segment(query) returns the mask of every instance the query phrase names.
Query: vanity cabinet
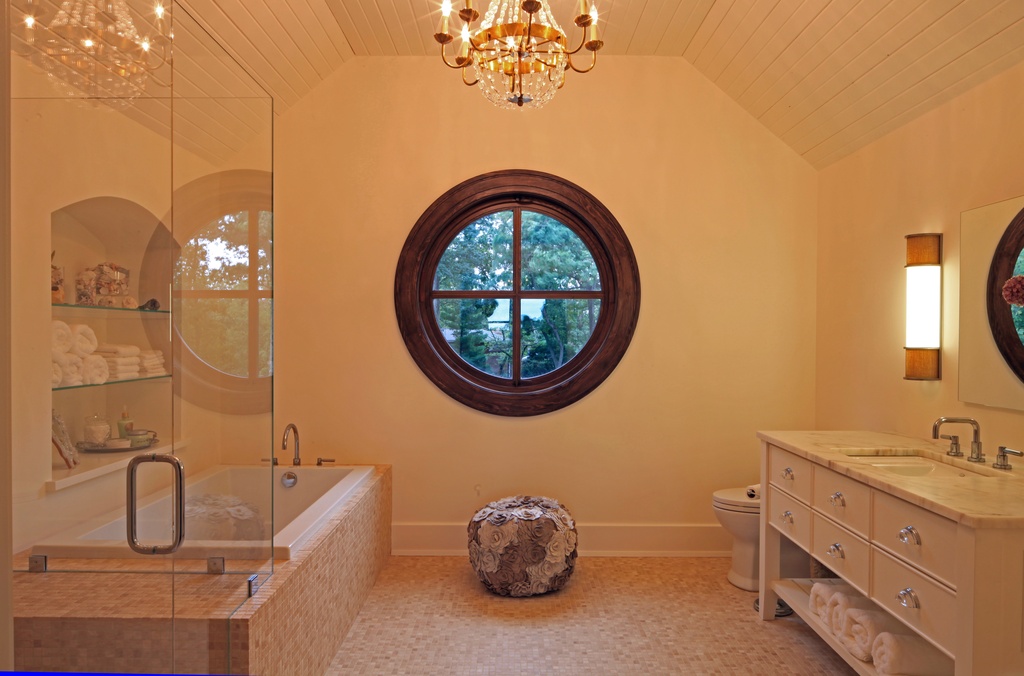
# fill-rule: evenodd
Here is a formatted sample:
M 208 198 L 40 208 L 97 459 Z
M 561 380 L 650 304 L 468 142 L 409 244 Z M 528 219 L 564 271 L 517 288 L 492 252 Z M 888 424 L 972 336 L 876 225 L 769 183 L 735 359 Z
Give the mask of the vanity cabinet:
M 1024 673 L 1024 644 L 1022 618 L 1024 592 L 1024 518 L 982 518 L 980 523 L 969 514 L 957 514 L 970 491 L 980 492 L 977 500 L 1015 501 L 1024 499 L 1024 482 L 1016 477 L 988 475 L 948 484 L 952 505 L 941 504 L 942 482 L 882 480 L 870 473 L 845 472 L 824 453 L 798 452 L 799 446 L 784 449 L 762 434 L 762 471 L 762 489 L 768 500 L 761 514 L 761 615 L 763 620 L 773 620 L 776 598 L 782 598 L 860 674 L 875 674 L 873 665 L 851 656 L 809 607 L 809 592 L 814 579 L 784 579 L 780 577 L 781 537 L 787 537 L 890 614 L 953 660 L 955 676 Z M 928 499 L 915 500 L 915 490 Z

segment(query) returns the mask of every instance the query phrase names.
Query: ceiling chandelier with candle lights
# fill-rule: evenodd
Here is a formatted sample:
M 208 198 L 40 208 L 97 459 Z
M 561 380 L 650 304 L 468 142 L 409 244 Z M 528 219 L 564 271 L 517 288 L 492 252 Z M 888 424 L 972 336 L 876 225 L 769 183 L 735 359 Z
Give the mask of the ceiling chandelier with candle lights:
M 12 7 L 21 14 L 22 31 L 20 50 L 29 60 L 41 67 L 67 96 L 123 102 L 131 101 L 142 93 L 147 82 L 158 69 L 169 62 L 172 36 L 165 8 L 160 2 L 154 6 L 152 17 L 139 17 L 145 23 L 142 33 L 136 26 L 125 0 L 62 0 L 51 17 L 47 17 L 47 0 L 15 0 Z
M 455 40 L 449 29 L 452 9 L 451 0 L 442 0 L 440 27 L 433 37 L 441 46 L 441 58 L 447 66 L 461 70 L 465 85 L 479 85 L 485 98 L 501 108 L 539 108 L 546 104 L 564 84 L 566 71 L 570 69 L 580 73 L 588 72 L 595 66 L 597 53 L 604 45 L 597 32 L 598 13 L 595 4 L 586 0 L 579 0 L 579 11 L 573 22 L 582 32 L 577 47 L 570 49 L 566 34 L 555 20 L 547 0 L 492 0 L 478 27 L 471 26 L 481 17 L 469 0 L 456 16 L 462 20 L 461 45 L 453 63 L 446 52 L 447 45 Z M 578 68 L 572 57 L 584 49 L 590 52 L 589 64 Z

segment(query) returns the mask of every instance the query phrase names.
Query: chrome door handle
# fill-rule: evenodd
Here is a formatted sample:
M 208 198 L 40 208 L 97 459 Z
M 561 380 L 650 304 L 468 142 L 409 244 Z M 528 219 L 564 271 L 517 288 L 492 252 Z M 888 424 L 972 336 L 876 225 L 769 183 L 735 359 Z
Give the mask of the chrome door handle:
M 135 552 L 148 555 L 169 554 L 178 550 L 183 541 L 185 520 L 184 472 L 182 462 L 173 454 L 159 454 L 151 453 L 138 455 L 132 458 L 127 469 L 126 507 L 127 539 L 129 547 Z M 174 488 L 172 492 L 173 527 L 171 543 L 163 545 L 146 545 L 139 542 L 137 532 L 137 470 L 139 465 L 147 462 L 163 462 L 171 465 L 174 473 Z
M 841 491 L 837 491 L 828 498 L 829 505 L 835 508 L 838 507 L 845 507 L 846 503 L 845 498 Z
M 790 510 L 785 510 L 780 516 L 781 522 L 787 523 L 791 525 L 794 523 L 793 515 Z
M 826 551 L 827 554 L 834 559 L 845 559 L 845 553 L 840 543 L 833 543 Z
M 783 480 L 792 480 L 796 477 L 794 472 L 791 467 L 786 467 L 781 471 L 781 476 Z
M 909 525 L 901 529 L 898 533 L 898 538 L 901 543 L 906 544 L 912 544 L 917 546 L 921 546 L 921 539 L 919 533 L 913 525 Z
M 896 595 L 896 598 L 904 608 L 919 609 L 920 605 L 919 599 L 916 593 L 913 589 L 909 587 L 899 591 Z

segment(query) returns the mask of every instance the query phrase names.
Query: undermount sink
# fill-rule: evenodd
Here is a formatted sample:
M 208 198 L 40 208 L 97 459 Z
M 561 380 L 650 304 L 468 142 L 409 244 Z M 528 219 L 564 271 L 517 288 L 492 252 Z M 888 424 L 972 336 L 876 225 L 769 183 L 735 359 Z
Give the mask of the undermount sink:
M 944 463 L 933 459 L 916 455 L 866 455 L 848 455 L 850 462 L 871 467 L 891 474 L 908 477 L 948 478 L 985 477 L 996 475 L 983 467 L 969 469 Z

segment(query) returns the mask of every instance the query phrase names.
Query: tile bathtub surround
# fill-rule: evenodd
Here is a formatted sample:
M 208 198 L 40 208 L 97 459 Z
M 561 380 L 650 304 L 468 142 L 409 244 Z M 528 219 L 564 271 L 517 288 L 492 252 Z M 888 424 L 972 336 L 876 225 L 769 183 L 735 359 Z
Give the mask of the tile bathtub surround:
M 326 673 L 335 676 L 351 674 L 557 674 L 604 675 L 634 674 L 727 675 L 742 674 L 838 676 L 854 673 L 806 624 L 794 617 L 763 623 L 751 607 L 757 594 L 738 590 L 725 579 L 731 562 L 722 558 L 578 558 L 574 575 L 562 591 L 528 598 L 499 597 L 485 590 L 465 557 L 391 557 Z

